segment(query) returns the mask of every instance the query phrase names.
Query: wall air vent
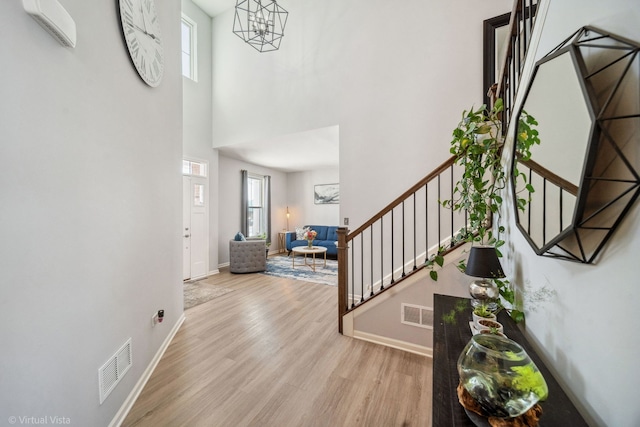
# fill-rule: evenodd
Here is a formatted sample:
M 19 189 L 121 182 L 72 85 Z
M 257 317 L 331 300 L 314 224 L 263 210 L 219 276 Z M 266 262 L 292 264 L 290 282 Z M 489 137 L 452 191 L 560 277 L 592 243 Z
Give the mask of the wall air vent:
M 102 404 L 107 397 L 120 381 L 132 365 L 132 361 L 131 338 L 129 338 L 125 344 L 99 369 L 99 382 L 100 404 Z
M 403 303 L 401 305 L 401 323 L 418 327 L 432 329 L 433 327 L 433 308 L 422 306 Z

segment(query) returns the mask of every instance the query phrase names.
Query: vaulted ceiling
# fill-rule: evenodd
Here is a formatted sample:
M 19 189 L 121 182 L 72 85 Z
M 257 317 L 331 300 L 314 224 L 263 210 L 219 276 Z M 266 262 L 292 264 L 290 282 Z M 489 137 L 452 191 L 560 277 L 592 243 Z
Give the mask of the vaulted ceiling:
M 195 4 L 211 17 L 218 15 L 235 6 L 235 0 L 192 0 L 194 4 Z

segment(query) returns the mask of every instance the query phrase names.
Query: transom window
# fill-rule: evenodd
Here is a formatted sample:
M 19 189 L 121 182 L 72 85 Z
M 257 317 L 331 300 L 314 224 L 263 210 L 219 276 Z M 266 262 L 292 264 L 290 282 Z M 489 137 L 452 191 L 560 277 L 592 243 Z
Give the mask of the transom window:
M 182 171 L 183 175 L 189 175 L 203 177 L 207 177 L 207 163 L 183 159 Z

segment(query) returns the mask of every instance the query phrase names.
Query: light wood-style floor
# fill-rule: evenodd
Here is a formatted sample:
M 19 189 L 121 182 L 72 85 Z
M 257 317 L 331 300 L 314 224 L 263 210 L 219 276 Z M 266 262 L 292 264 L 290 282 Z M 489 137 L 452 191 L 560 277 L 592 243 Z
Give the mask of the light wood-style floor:
M 432 362 L 429 358 L 342 336 L 337 331 L 337 288 L 329 286 L 256 274 L 234 275 L 223 269 L 220 274 L 207 278 L 208 282 L 235 290 L 186 311 L 186 319 L 122 426 L 279 426 L 431 426 Z

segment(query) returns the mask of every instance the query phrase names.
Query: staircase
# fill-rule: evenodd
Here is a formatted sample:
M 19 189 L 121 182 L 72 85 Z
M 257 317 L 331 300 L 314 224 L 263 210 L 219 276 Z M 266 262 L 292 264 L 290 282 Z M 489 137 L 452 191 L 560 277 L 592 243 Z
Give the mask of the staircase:
M 464 244 L 461 237 L 468 233 L 466 212 L 456 212 L 441 206 L 440 200 L 453 199 L 454 184 L 462 177 L 463 168 L 455 163 L 455 157 L 451 157 L 354 231 L 343 228 L 338 229 L 338 311 L 339 330 L 342 334 L 345 315 L 371 302 L 425 268 L 425 262 L 437 255 L 445 256 Z M 513 114 L 513 106 L 527 49 L 530 41 L 534 23 L 537 0 L 515 0 L 509 24 L 509 39 L 498 82 L 490 88 L 492 104 L 498 98 L 502 98 L 505 106 L 502 119 L 504 133 Z

